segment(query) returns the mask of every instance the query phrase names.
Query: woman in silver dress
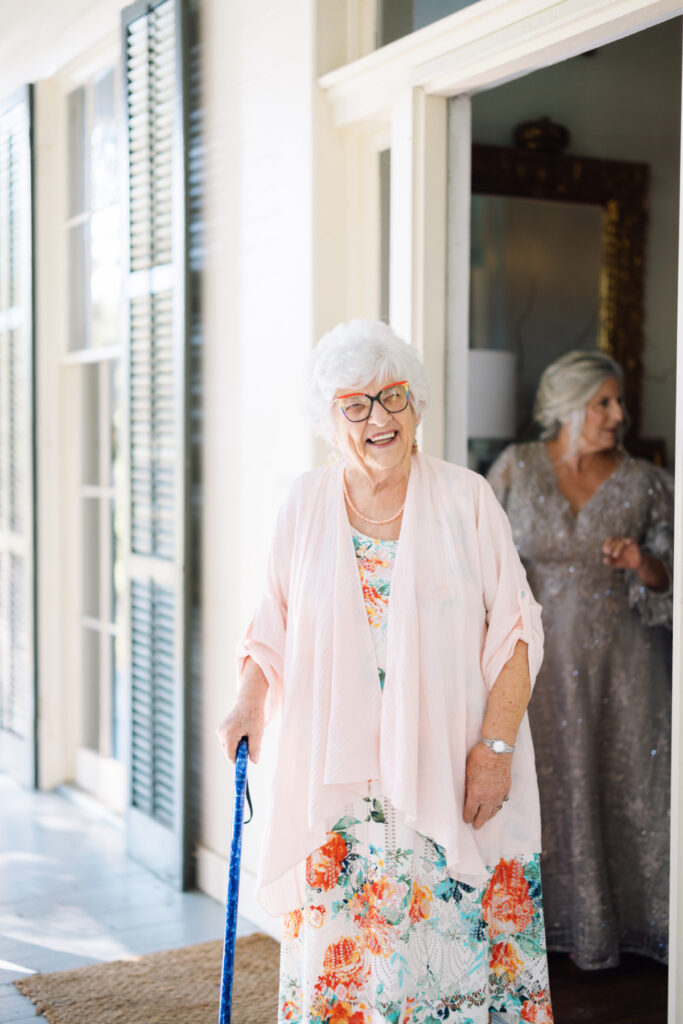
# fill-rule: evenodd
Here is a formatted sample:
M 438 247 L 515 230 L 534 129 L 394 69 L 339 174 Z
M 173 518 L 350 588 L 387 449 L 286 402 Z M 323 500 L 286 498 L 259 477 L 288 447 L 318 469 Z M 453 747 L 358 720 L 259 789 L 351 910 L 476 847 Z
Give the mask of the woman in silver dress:
M 569 952 L 580 967 L 588 969 L 617 965 L 620 952 L 632 952 L 667 961 L 671 674 L 671 575 L 673 551 L 673 485 L 670 475 L 648 462 L 630 457 L 620 444 L 625 425 L 621 368 L 600 352 L 570 352 L 545 369 L 539 388 L 534 415 L 542 428 L 541 441 L 508 446 L 493 466 L 488 477 L 512 524 L 514 538 L 534 593 L 542 605 L 547 648 L 529 711 L 536 754 L 543 827 L 542 861 L 548 949 Z

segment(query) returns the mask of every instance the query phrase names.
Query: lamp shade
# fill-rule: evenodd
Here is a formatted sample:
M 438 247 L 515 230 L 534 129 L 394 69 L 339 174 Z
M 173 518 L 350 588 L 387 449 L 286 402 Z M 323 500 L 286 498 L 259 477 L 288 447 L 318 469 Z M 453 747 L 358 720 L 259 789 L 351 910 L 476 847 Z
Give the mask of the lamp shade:
M 514 438 L 516 426 L 515 404 L 516 392 L 516 358 L 514 353 L 500 350 L 482 349 L 470 349 L 468 361 L 468 434 L 470 438 L 505 440 Z

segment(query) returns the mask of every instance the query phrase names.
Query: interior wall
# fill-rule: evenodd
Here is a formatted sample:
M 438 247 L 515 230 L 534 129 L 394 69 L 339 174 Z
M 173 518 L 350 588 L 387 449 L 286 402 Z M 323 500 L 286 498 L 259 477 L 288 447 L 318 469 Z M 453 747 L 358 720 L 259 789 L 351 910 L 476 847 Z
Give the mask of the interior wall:
M 472 132 L 474 142 L 512 146 L 512 131 L 517 124 L 545 116 L 566 126 L 571 134 L 570 153 L 590 157 L 642 162 L 650 166 L 649 220 L 645 295 L 643 407 L 642 435 L 665 439 L 669 465 L 673 465 L 675 438 L 675 395 L 680 125 L 681 97 L 681 20 L 677 18 L 597 50 L 592 55 L 580 56 L 474 96 L 472 104 Z
M 232 774 L 215 737 L 215 728 L 236 697 L 235 648 L 260 595 L 277 510 L 292 479 L 312 465 L 311 433 L 301 411 L 304 373 L 314 334 L 312 315 L 312 120 L 314 71 L 314 0 L 257 0 L 249 5 L 205 0 L 201 13 L 203 134 L 206 142 L 203 208 L 205 255 L 203 302 L 205 347 L 203 356 L 204 436 L 203 459 L 202 700 L 199 721 L 201 803 L 198 884 L 223 899 L 226 863 L 210 856 L 227 857 L 232 798 Z M 247 877 L 255 871 L 265 815 L 268 776 L 272 768 L 275 736 L 269 736 L 260 765 L 249 774 L 257 814 L 244 835 L 243 864 Z
M 198 884 L 222 901 L 231 811 L 232 775 L 214 737 L 216 725 L 231 707 L 236 695 L 235 648 L 260 596 L 277 511 L 294 477 L 327 458 L 328 447 L 312 438 L 304 407 L 307 363 L 314 343 L 326 330 L 350 316 L 376 315 L 378 250 L 365 208 L 379 184 L 378 156 L 366 138 L 335 128 L 329 103 L 315 82 L 319 67 L 344 62 L 359 44 L 353 23 L 330 11 L 330 0 L 262 0 L 250 6 L 203 0 L 202 27 L 204 137 L 209 141 L 205 171 L 204 392 L 203 507 L 203 692 L 199 734 L 201 774 Z M 260 764 L 249 772 L 256 813 L 243 838 L 241 912 L 279 937 L 279 927 L 254 903 L 254 886 L 277 739 L 276 724 L 267 730 Z M 347 277 L 347 249 L 357 252 L 357 273 Z M 359 190 L 358 209 L 350 199 Z

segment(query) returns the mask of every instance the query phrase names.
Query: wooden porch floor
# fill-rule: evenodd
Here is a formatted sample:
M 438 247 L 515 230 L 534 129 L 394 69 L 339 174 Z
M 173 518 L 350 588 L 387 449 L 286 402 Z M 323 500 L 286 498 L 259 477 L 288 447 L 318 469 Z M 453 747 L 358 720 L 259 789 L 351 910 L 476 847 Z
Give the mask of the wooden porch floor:
M 0 774 L 0 1023 L 5 1024 L 35 1024 L 46 1019 L 35 1015 L 33 1004 L 18 993 L 12 981 L 32 973 L 54 971 L 222 938 L 224 927 L 224 907 L 201 892 L 177 893 L 126 856 L 124 834 L 115 817 L 96 813 L 58 793 L 29 793 Z M 240 935 L 257 930 L 246 921 L 240 921 Z
M 36 1016 L 32 1004 L 15 990 L 13 980 L 31 973 L 52 971 L 223 938 L 224 908 L 201 892 L 176 893 L 126 856 L 123 831 L 114 818 L 80 805 L 60 794 L 30 793 L 0 774 L 0 1023 L 5 1024 L 35 1024 L 46 1019 Z M 629 957 L 619 969 L 603 972 L 581 972 L 564 956 L 552 955 L 550 965 L 556 1024 L 666 1024 L 667 969 L 643 958 Z M 247 934 L 256 928 L 241 919 L 238 933 Z

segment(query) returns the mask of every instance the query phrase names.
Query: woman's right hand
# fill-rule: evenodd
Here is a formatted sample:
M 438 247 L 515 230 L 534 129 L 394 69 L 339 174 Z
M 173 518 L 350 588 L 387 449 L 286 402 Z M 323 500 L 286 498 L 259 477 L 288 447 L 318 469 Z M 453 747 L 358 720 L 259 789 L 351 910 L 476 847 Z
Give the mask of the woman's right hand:
M 245 735 L 248 739 L 249 759 L 254 763 L 258 763 L 265 723 L 265 718 L 263 706 L 259 706 L 255 703 L 245 705 L 239 700 L 235 706 L 219 725 L 216 731 L 225 756 L 234 764 L 236 757 L 237 747 L 241 738 Z
M 250 657 L 245 662 L 239 696 L 234 707 L 218 726 L 216 732 L 225 756 L 234 764 L 239 742 L 244 735 L 248 738 L 249 758 L 253 763 L 258 763 L 265 724 L 265 700 L 268 688 L 268 684 L 262 670 Z

